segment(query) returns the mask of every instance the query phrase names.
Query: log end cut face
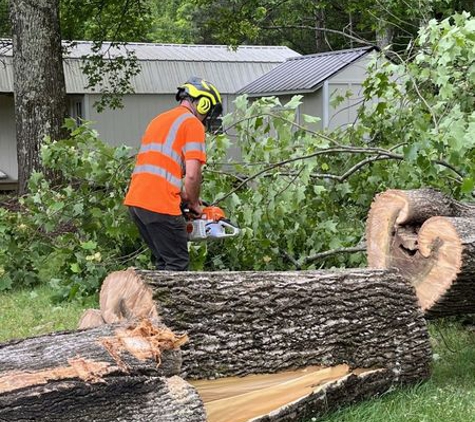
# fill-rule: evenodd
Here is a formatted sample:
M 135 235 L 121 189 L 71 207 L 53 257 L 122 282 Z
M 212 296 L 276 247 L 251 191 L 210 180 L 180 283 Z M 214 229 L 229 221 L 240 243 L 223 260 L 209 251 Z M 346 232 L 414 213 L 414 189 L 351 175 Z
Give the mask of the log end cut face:
M 133 318 L 158 320 L 158 315 L 154 301 L 152 290 L 145 284 L 138 279 L 133 269 L 129 269 L 124 271 L 113 272 L 106 277 L 101 288 L 100 297 L 100 308 L 103 320 L 107 323 L 113 323 Z
M 454 222 L 458 219 L 443 217 L 432 217 L 423 224 L 419 232 L 418 239 L 418 254 L 415 255 L 413 261 L 419 257 L 421 262 L 419 271 L 414 271 L 413 281 L 421 307 L 424 311 L 431 308 L 436 302 L 443 298 L 454 282 L 461 271 L 462 265 L 462 257 L 464 248 L 463 241 Z
M 388 268 L 391 260 L 391 250 L 388 240 L 392 235 L 395 227 L 408 219 L 410 212 L 410 200 L 404 191 L 396 190 L 389 190 L 376 196 L 372 204 L 368 215 L 367 230 L 366 236 L 367 240 L 368 260 L 368 265 L 373 268 Z

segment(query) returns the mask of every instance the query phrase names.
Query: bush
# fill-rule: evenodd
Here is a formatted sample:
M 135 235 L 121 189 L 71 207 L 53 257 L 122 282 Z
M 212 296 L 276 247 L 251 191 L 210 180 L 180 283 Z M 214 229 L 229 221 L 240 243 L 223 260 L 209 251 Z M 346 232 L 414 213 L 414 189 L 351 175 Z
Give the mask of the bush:
M 29 194 L 19 199 L 20 211 L 0 210 L 0 288 L 5 289 L 14 286 L 28 286 L 47 282 L 56 287 L 60 298 L 80 297 L 97 291 L 105 275 L 111 271 L 133 265 L 142 266 L 147 265 L 148 259 L 139 246 L 138 234 L 122 203 L 133 165 L 130 149 L 125 147 L 114 148 L 103 143 L 87 123 L 76 128 L 74 120 L 67 120 L 67 126 L 71 134 L 69 139 L 56 142 L 46 140 L 41 151 L 41 157 L 44 168 L 56 175 L 54 183 L 42 173 L 34 173 L 29 180 Z

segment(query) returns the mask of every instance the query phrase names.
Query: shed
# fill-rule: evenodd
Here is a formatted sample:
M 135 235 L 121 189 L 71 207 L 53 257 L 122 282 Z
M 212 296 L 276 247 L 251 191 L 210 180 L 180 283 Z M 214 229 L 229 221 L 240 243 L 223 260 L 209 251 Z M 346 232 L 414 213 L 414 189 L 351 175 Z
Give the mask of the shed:
M 128 145 L 137 147 L 145 127 L 155 115 L 175 105 L 174 95 L 177 86 L 187 80 L 191 75 L 202 77 L 213 82 L 223 95 L 224 113 L 232 111 L 232 102 L 240 88 L 263 75 L 290 57 L 299 56 L 297 52 L 283 46 L 241 46 L 235 50 L 219 45 L 189 45 L 167 44 L 132 43 L 120 49 L 112 48 L 106 42 L 103 47 L 112 58 L 122 53 L 121 49 L 125 48 L 134 52 L 139 62 L 141 71 L 131 82 L 135 92 L 124 97 L 124 108 L 116 110 L 107 110 L 98 114 L 93 105 L 101 95 L 90 88 L 85 88 L 88 82 L 82 72 L 83 56 L 91 53 L 92 42 L 80 41 L 65 49 L 64 67 L 70 115 L 75 118 L 79 117 L 95 122 L 94 126 L 103 140 L 113 145 Z M 13 74 L 11 49 L 0 49 L 0 170 L 9 177 L 0 180 L 0 184 L 17 180 L 17 170 L 14 103 L 13 98 Z
M 367 74 L 366 68 L 372 52 L 377 51 L 377 47 L 367 47 L 291 57 L 265 74 L 238 90 L 237 94 L 246 94 L 250 97 L 278 96 L 284 104 L 294 95 L 303 95 L 303 102 L 299 109 L 299 116 L 306 114 L 322 118 L 317 129 L 333 129 L 353 123 L 356 118 L 358 105 L 362 103 L 362 84 Z M 330 103 L 333 96 L 340 94 L 344 96 L 349 90 L 353 94 L 347 98 L 335 108 L 331 107 Z

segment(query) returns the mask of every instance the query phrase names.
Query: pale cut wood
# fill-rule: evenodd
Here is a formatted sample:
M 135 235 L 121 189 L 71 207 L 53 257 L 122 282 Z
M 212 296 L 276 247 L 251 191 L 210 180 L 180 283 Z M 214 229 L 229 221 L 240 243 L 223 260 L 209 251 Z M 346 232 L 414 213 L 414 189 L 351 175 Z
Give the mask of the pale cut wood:
M 436 216 L 467 217 L 475 217 L 475 205 L 462 203 L 438 191 L 431 189 L 420 189 L 407 191 L 391 189 L 377 195 L 374 199 L 368 215 L 366 231 L 368 266 L 372 268 L 391 268 L 395 249 L 407 242 L 411 243 L 410 239 L 414 240 L 414 234 L 427 219 Z
M 105 322 L 102 317 L 101 312 L 100 310 L 96 309 L 89 309 L 85 311 L 81 317 L 78 325 L 78 329 L 83 329 L 97 327 L 105 324 Z
M 240 378 L 234 377 L 205 382 L 198 382 L 192 383 L 197 389 L 205 404 L 208 422 L 245 422 L 276 411 L 284 406 L 308 396 L 324 384 L 341 379 L 350 373 L 349 365 L 341 365 L 331 368 L 307 368 L 303 370 L 280 374 L 264 375 L 256 375 Z M 209 399 L 218 395 L 222 397 Z
M 312 366 L 301 369 L 270 374 L 254 374 L 241 377 L 230 377 L 211 380 L 193 380 L 189 382 L 196 387 L 205 403 L 231 397 L 240 395 L 254 391 L 271 387 L 303 376 L 308 373 L 318 372 L 327 369 L 320 366 Z
M 158 316 L 154 301 L 152 297 L 153 293 L 149 286 L 141 282 L 130 272 L 125 272 L 121 278 L 112 280 L 107 276 L 100 290 L 108 294 L 100 293 L 100 309 L 103 320 L 107 323 L 113 323 L 129 319 L 140 319 L 145 318 L 153 320 L 157 320 Z M 109 286 L 112 281 L 114 286 Z
M 470 282 L 473 278 L 475 254 L 473 249 L 472 238 L 475 234 L 475 207 L 471 204 L 461 203 L 439 192 L 428 189 L 411 191 L 401 191 L 391 190 L 377 196 L 371 207 L 368 218 L 367 232 L 368 263 L 371 267 L 384 268 L 396 267 L 415 287 L 420 305 L 428 318 L 463 314 L 475 312 L 475 286 Z
M 475 312 L 475 219 L 458 217 L 432 217 L 423 224 L 418 234 L 418 249 L 416 253 L 406 257 L 406 262 L 400 260 L 398 264 L 403 267 L 413 269 L 412 274 L 408 274 L 415 286 L 417 295 L 422 308 L 425 312 L 427 317 L 436 317 L 467 314 Z

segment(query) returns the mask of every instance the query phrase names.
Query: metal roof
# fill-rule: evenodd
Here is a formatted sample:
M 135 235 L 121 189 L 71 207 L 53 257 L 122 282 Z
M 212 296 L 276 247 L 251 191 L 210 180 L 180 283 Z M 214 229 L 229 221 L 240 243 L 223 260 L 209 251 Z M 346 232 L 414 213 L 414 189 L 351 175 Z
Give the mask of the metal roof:
M 317 90 L 323 82 L 370 52 L 376 49 L 376 47 L 363 47 L 365 48 L 352 49 L 328 52 L 302 56 L 291 58 L 280 64 L 267 73 L 238 90 L 237 94 L 247 94 L 251 96 L 259 96 L 313 92 Z
M 266 73 L 279 64 L 291 57 L 300 56 L 297 52 L 283 46 L 241 46 L 234 50 L 222 45 L 193 45 L 130 43 L 127 47 L 111 48 L 109 52 L 112 58 L 118 55 L 120 50 L 123 54 L 124 48 L 134 51 L 140 63 L 141 73 L 131 80 L 136 93 L 151 94 L 167 94 L 176 92 L 176 87 L 193 75 L 205 78 L 213 82 L 223 94 L 234 94 L 238 89 Z M 81 57 L 91 53 L 92 42 L 79 41 L 75 43 L 73 47 L 66 49 L 64 64 L 67 92 L 72 94 L 95 93 L 93 89 L 85 89 L 87 82 L 81 70 Z M 2 49 L 0 53 L 0 92 L 13 92 L 12 53 L 11 49 Z M 110 44 L 105 43 L 103 47 L 106 51 Z M 67 46 L 67 42 L 62 43 Z
M 220 62 L 270 62 L 279 63 L 288 58 L 299 54 L 285 46 L 240 46 L 234 50 L 224 45 L 202 45 L 178 44 L 129 43 L 125 46 L 115 47 L 111 47 L 109 43 L 104 43 L 101 50 L 108 53 L 112 58 L 118 55 L 122 55 L 127 51 L 133 51 L 139 60 L 166 61 Z M 73 47 L 67 49 L 67 56 L 70 58 L 80 58 L 85 55 L 91 54 L 92 42 L 76 41 Z

